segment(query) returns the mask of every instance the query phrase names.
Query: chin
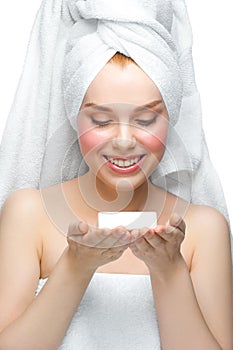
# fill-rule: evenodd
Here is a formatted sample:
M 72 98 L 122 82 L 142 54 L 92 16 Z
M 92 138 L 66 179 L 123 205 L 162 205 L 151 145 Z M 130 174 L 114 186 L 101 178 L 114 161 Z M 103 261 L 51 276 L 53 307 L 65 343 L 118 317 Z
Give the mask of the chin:
M 124 192 L 130 192 L 134 191 L 149 182 L 149 178 L 147 178 L 141 174 L 138 174 L 138 176 L 130 177 L 123 176 L 121 177 L 115 177 L 109 178 L 109 175 L 108 177 L 103 174 L 98 174 L 97 177 L 101 183 L 102 183 L 108 188 L 117 192 L 119 191 Z

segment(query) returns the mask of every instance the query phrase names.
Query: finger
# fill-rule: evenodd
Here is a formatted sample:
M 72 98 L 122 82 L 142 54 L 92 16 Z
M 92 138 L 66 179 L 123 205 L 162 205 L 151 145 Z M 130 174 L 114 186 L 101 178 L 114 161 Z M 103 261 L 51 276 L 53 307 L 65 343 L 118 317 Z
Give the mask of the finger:
M 133 240 L 138 239 L 142 237 L 148 232 L 149 228 L 147 227 L 143 227 L 139 229 L 134 229 L 130 231 Z
M 85 222 L 80 222 L 78 225 L 78 227 L 81 233 L 86 234 L 88 232 L 89 228 L 88 224 Z
M 134 242 L 139 239 L 145 234 L 148 229 L 144 230 L 145 229 L 134 229 L 130 231 L 131 237 L 132 235 L 131 243 Z
M 137 247 L 136 248 L 141 251 L 147 252 L 151 250 L 152 246 L 149 241 L 146 240 L 145 237 L 142 237 L 140 238 L 132 244 L 132 248 L 133 248 Z
M 106 236 L 105 230 L 103 228 L 102 233 L 98 238 L 98 234 L 100 230 L 95 230 L 95 227 L 89 226 L 86 222 L 82 221 L 78 222 L 74 222 L 69 225 L 68 236 L 68 238 L 72 239 L 81 244 L 92 247 L 99 241 L 103 239 L 103 231 L 105 235 Z
M 80 225 L 79 232 L 81 228 L 83 233 L 84 232 L 88 231 L 87 234 L 82 233 L 80 238 L 79 236 L 79 242 L 90 247 L 102 248 L 105 249 L 111 247 L 113 247 L 116 242 L 117 242 L 117 246 L 121 246 L 126 244 L 125 243 L 129 241 L 129 238 L 125 238 L 127 231 L 124 227 L 118 227 L 112 230 L 105 228 L 89 227 L 88 224 L 86 228 L 85 222 L 83 225 Z
M 104 249 L 101 253 L 102 256 L 105 257 L 110 257 L 115 258 L 120 257 L 121 254 L 125 251 L 126 247 L 127 246 L 123 246 L 119 247 L 113 247 L 108 249 Z
M 182 218 L 182 217 L 175 213 L 173 213 L 169 221 L 169 225 L 177 228 L 183 232 L 184 233 L 185 233 L 186 225 L 183 219 Z
M 90 247 L 97 247 L 99 243 L 101 243 L 109 234 L 109 230 L 106 228 L 99 229 L 99 228 L 90 226 L 92 227 L 89 227 L 88 233 L 82 235 L 82 244 L 86 245 Z M 85 232 L 85 227 L 83 227 L 83 228 Z
M 96 246 L 100 247 L 109 248 L 114 246 L 115 247 L 119 247 L 124 245 L 130 242 L 131 238 L 131 236 L 125 227 L 121 226 L 119 226 L 115 228 L 107 231 L 107 236 L 106 234 L 102 236 L 102 238 L 98 243 Z
M 82 236 L 86 233 L 87 233 L 89 228 L 87 224 L 88 223 L 82 222 L 71 222 L 69 225 L 68 229 L 68 233 L 67 236 L 69 237 L 74 236 L 74 237 L 78 236 Z
M 166 241 L 162 236 L 161 234 L 165 231 L 165 228 L 160 228 L 159 227 L 158 232 L 154 229 L 150 229 L 145 235 L 144 237 L 147 242 L 153 247 L 156 248 L 160 246 L 166 242 Z
M 169 225 L 169 222 L 168 222 L 165 227 L 164 229 L 159 232 L 159 236 L 164 239 L 164 241 L 168 242 L 169 243 L 176 244 L 181 242 L 184 238 L 184 232 L 180 230 L 180 228 Z

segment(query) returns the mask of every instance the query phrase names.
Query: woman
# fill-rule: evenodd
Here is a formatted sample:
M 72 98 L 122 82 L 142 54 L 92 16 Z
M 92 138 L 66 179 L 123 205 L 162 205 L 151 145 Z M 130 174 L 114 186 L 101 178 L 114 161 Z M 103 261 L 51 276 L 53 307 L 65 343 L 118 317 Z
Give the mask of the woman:
M 2 285 L 1 290 L 0 349 L 57 349 L 61 344 L 61 349 L 110 349 L 160 349 L 225 349 L 232 349 L 232 293 L 230 239 L 228 226 L 224 217 L 216 210 L 208 206 L 191 204 L 148 180 L 161 165 L 169 146 L 168 129 L 173 122 L 175 106 L 171 113 L 171 100 L 164 101 L 164 97 L 171 96 L 165 86 L 161 91 L 152 79 L 133 61 L 117 54 L 102 68 L 88 86 L 79 109 L 77 129 L 80 148 L 89 169 L 85 174 L 62 183 L 61 187 L 68 206 L 75 215 L 77 224 L 72 223 L 70 213 L 63 211 L 63 203 L 59 202 L 60 184 L 44 187 L 40 191 L 30 188 L 15 191 L 7 199 L 2 208 L 0 225 L 1 255 L 0 273 Z M 106 211 L 157 211 L 158 225 L 153 231 L 146 228 L 130 231 L 120 226 L 111 230 L 97 228 L 97 212 Z M 75 100 L 70 104 L 69 96 L 65 95 L 66 110 L 71 113 Z M 70 81 L 71 66 L 70 61 L 63 82 Z M 40 277 L 39 293 L 35 299 L 34 294 Z M 64 84 L 70 88 L 71 84 Z
M 231 261 L 228 226 L 223 216 L 211 207 L 192 205 L 163 190 L 148 183 L 147 179 L 153 169 L 161 159 L 164 153 L 168 115 L 158 89 L 145 73 L 135 63 L 127 63 L 123 69 L 113 59 L 99 73 L 88 89 L 83 102 L 83 106 L 92 102 L 100 106 L 105 102 L 115 108 L 110 117 L 108 113 L 81 108 L 79 118 L 80 146 L 90 170 L 84 176 L 63 183 L 63 190 L 68 203 L 82 222 L 75 227 L 70 225 L 67 238 L 61 235 L 46 215 L 39 191 L 34 189 L 25 189 L 14 192 L 8 199 L 3 208 L 1 220 L 1 326 L 0 347 L 4 349 L 57 349 L 60 344 L 89 283 L 95 272 L 121 274 L 146 274 L 150 277 L 157 314 L 162 347 L 166 349 L 232 349 Z M 152 210 L 158 213 L 158 226 L 153 230 L 147 229 L 128 231 L 122 226 L 112 230 L 97 229 L 97 211 L 89 205 L 79 188 L 90 189 L 93 199 L 86 190 L 87 199 L 100 208 L 109 202 L 113 210 L 117 184 L 123 210 Z M 104 152 L 109 156 L 123 159 L 144 154 L 144 159 L 139 168 L 126 174 L 119 174 L 117 161 L 113 168 L 108 166 L 101 156 Z M 139 114 L 131 114 L 131 121 L 125 113 L 117 113 L 117 101 L 122 101 L 122 105 L 133 106 L 136 100 L 140 106 L 155 100 L 161 102 Z M 34 294 L 39 278 L 48 278 L 47 282 L 35 300 Z M 124 196 L 132 190 L 132 198 L 124 208 Z M 153 348 L 145 336 L 145 347 Z M 109 91 L 109 76 L 113 82 Z M 97 192 L 92 190 L 96 186 Z

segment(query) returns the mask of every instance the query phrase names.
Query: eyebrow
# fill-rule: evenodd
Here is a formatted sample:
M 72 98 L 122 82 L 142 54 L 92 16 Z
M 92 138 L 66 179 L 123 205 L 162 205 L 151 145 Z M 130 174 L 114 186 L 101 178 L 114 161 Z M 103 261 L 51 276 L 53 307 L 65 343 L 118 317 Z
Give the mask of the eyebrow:
M 133 111 L 138 112 L 145 110 L 145 109 L 154 107 L 159 104 L 163 102 L 162 100 L 155 100 L 143 105 L 138 107 Z M 95 109 L 100 110 L 98 111 L 112 112 L 112 109 L 108 108 L 109 107 L 100 106 L 92 102 L 91 102 L 84 104 L 84 108 L 89 107 L 93 107 Z

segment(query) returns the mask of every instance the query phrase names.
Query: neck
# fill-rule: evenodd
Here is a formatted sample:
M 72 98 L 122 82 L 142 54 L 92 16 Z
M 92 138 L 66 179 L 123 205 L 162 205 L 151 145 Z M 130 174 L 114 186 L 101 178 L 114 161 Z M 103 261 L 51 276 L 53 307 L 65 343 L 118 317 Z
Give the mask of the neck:
M 147 180 L 135 189 L 129 187 L 129 184 L 125 181 L 126 186 L 122 189 L 120 188 L 116 189 L 108 186 L 99 179 L 89 172 L 83 176 L 79 178 L 79 187 L 84 201 L 87 206 L 97 211 L 141 211 L 145 210 L 148 198 L 149 187 Z

